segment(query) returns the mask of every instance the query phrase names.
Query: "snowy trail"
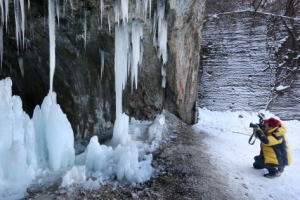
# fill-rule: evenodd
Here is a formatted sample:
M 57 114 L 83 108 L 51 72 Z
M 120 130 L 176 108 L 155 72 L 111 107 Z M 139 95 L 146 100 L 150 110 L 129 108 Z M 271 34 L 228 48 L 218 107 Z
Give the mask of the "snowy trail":
M 234 193 L 241 194 L 242 199 L 299 199 L 300 194 L 299 189 L 299 176 L 300 172 L 299 163 L 300 165 L 299 149 L 300 137 L 295 128 L 300 125 L 300 121 L 283 121 L 288 130 L 288 136 L 291 149 L 292 161 L 292 165 L 285 168 L 285 170 L 281 177 L 274 179 L 268 179 L 263 177 L 263 174 L 267 173 L 267 169 L 257 170 L 252 167 L 252 165 L 254 156 L 259 154 L 259 149 L 260 141 L 256 140 L 254 145 L 249 145 L 248 140 L 250 136 L 236 133 L 252 134 L 252 129 L 247 127 L 250 122 L 256 122 L 257 120 L 255 115 L 250 115 L 249 113 L 219 112 L 213 112 L 206 110 L 201 110 L 202 116 L 198 124 L 194 126 L 194 129 L 205 131 L 211 137 L 206 137 L 203 141 L 207 144 L 211 162 L 215 164 L 217 172 L 224 175 L 228 180 L 230 190 L 234 191 Z M 272 114 L 266 112 L 268 119 Z M 243 118 L 239 118 L 239 114 L 243 116 Z

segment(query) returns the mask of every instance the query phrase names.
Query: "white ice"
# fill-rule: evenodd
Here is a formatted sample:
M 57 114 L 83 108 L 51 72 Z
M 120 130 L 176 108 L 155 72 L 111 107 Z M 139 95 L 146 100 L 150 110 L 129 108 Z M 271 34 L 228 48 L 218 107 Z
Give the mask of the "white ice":
M 45 97 L 41 107 L 37 106 L 34 111 L 32 120 L 22 109 L 22 102 L 19 96 L 12 96 L 12 82 L 10 77 L 0 81 L 0 149 L 1 153 L 0 162 L 0 199 L 10 196 L 19 195 L 19 192 L 23 193 L 36 176 L 34 170 L 41 168 L 48 168 L 53 171 L 60 170 L 65 170 L 70 168 L 74 165 L 75 157 L 73 132 L 70 124 L 60 107 L 56 102 L 56 95 L 53 93 Z
M 50 47 L 49 52 L 50 50 L 50 88 L 49 93 L 51 94 L 53 91 L 53 79 L 55 68 L 55 42 L 56 38 L 55 33 L 55 0 L 49 0 L 48 3 L 49 27 L 49 33 Z

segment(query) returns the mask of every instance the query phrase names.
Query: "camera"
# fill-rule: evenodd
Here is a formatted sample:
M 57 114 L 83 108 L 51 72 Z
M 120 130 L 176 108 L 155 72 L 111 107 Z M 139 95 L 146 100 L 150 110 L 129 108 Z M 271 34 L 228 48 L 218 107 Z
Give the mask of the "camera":
M 257 115 L 259 118 L 259 122 L 258 124 L 254 123 L 250 123 L 250 128 L 256 128 L 260 127 L 258 128 L 263 129 L 264 125 L 263 115 L 264 116 L 262 113 L 260 113 Z M 254 136 L 254 133 L 250 136 L 248 143 L 251 145 L 253 145 L 255 141 L 256 138 Z M 254 137 L 254 141 L 252 143 L 251 141 L 253 137 Z
M 252 128 L 258 128 L 259 126 L 259 124 L 252 123 L 251 122 L 249 127 Z

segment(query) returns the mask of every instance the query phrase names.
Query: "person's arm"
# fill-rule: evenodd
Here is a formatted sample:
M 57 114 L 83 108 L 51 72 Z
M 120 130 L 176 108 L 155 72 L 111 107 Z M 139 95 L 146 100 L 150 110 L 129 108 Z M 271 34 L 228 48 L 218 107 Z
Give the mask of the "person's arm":
M 271 146 L 276 145 L 282 143 L 282 140 L 278 140 L 273 136 L 266 136 L 261 129 L 257 128 L 255 128 L 254 130 L 256 137 L 264 144 L 262 145 Z

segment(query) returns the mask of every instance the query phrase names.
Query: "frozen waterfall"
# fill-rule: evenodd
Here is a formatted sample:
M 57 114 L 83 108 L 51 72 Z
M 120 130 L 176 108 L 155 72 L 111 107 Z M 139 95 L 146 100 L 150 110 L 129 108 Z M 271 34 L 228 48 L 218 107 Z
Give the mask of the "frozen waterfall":
M 79 184 L 86 188 L 97 189 L 108 180 L 116 180 L 134 185 L 147 180 L 153 175 L 153 169 L 151 165 L 153 151 L 157 148 L 162 138 L 164 115 L 158 115 L 154 122 L 136 120 L 122 112 L 122 95 L 128 76 L 131 75 L 131 86 L 137 88 L 138 84 L 138 67 L 142 64 L 143 54 L 143 20 L 136 19 L 128 23 L 128 0 L 124 0 L 114 5 L 115 21 L 115 80 L 116 102 L 116 120 L 114 124 L 113 136 L 111 140 L 104 144 L 99 143 L 97 136 L 92 137 L 83 153 L 75 156 L 75 146 L 74 135 L 71 125 L 56 99 L 56 94 L 53 90 L 53 79 L 55 71 L 55 16 L 59 22 L 59 6 L 56 0 L 48 0 L 50 55 L 50 86 L 48 95 L 44 99 L 41 106 L 37 105 L 34 110 L 32 119 L 23 111 L 21 98 L 12 94 L 12 82 L 10 77 L 0 81 L 0 179 L 0 199 L 22 199 L 26 194 L 26 189 L 31 183 L 42 184 L 47 183 L 47 176 L 60 173 L 63 178 L 60 187 L 71 187 Z M 19 38 L 24 48 L 25 19 L 24 0 L 15 0 L 16 35 L 17 45 L 19 47 Z M 163 16 L 159 14 L 157 18 L 158 25 L 158 53 L 166 64 L 166 36 L 167 26 Z M 0 0 L 0 8 L 2 15 L 0 34 L 5 22 L 7 26 L 8 7 L 8 0 Z M 145 18 L 147 17 L 148 3 L 151 11 L 151 1 L 143 0 L 142 6 Z M 83 26 L 85 45 L 86 45 L 87 26 L 85 13 Z M 100 50 L 101 62 L 101 77 L 104 69 L 104 51 Z M 101 25 L 104 9 L 103 0 L 100 1 Z M 0 37 L 0 50 L 2 62 L 3 44 Z M 21 57 L 19 61 L 21 72 L 24 66 Z M 122 23 L 119 23 L 120 12 L 122 15 Z M 110 34 L 110 20 L 108 14 L 109 32 Z M 160 7 L 158 13 L 163 13 Z M 69 0 L 72 7 L 74 2 Z

